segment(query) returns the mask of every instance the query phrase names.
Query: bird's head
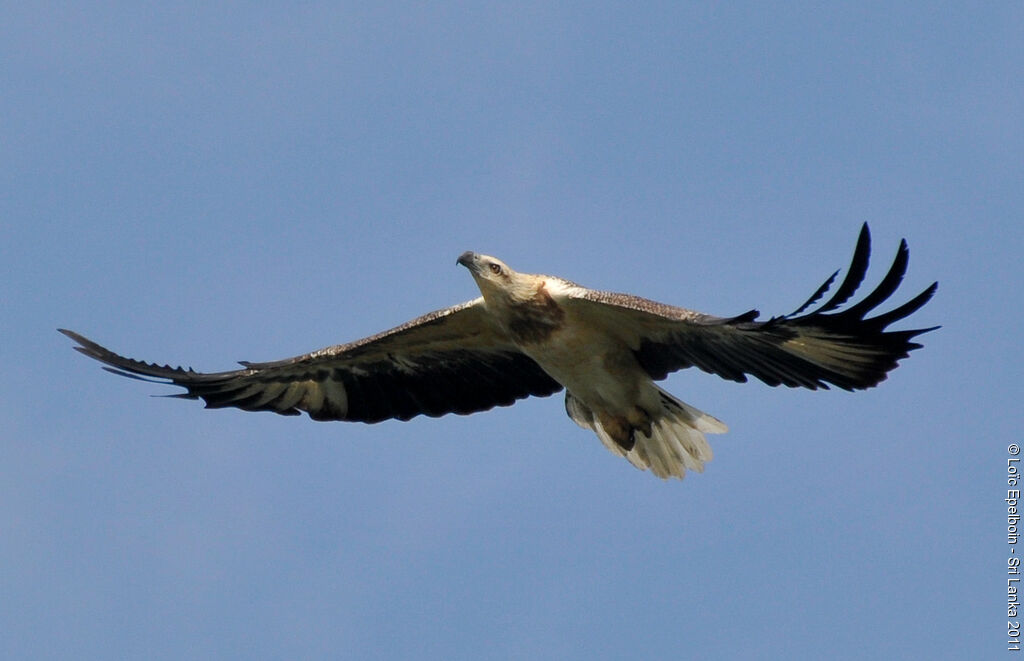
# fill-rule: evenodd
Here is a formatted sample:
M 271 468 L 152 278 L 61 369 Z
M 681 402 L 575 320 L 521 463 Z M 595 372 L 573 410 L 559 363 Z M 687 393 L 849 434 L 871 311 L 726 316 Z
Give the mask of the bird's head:
M 536 288 L 533 276 L 516 272 L 499 259 L 487 255 L 466 251 L 458 258 L 457 263 L 467 268 L 476 282 L 485 300 L 490 303 L 496 302 L 511 303 L 518 299 L 524 299 L 534 294 Z

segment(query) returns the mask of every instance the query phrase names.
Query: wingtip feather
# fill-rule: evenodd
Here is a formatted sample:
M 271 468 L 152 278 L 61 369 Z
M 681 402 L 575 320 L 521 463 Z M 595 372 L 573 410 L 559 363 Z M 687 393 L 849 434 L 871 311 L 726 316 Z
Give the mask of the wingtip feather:
M 815 314 L 826 312 L 836 309 L 848 300 L 857 290 L 865 277 L 869 264 L 871 247 L 870 232 L 866 221 L 862 226 L 852 258 L 845 277 L 831 298 L 818 309 Z

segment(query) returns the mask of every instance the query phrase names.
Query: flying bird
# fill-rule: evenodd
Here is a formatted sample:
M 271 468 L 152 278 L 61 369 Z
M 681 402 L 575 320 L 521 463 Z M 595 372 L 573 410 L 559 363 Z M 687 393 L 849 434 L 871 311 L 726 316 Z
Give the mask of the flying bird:
M 895 292 L 906 271 L 909 253 L 905 239 L 901 241 L 894 262 L 878 286 L 860 301 L 841 310 L 863 281 L 869 261 L 870 237 L 866 223 L 861 230 L 850 267 L 834 295 L 813 311 L 808 311 L 829 289 L 839 272 L 835 272 L 795 312 L 761 321 L 757 309 L 733 317 L 717 317 L 629 295 L 588 289 L 559 277 L 518 273 L 496 257 L 465 251 L 456 262 L 468 269 L 483 296 L 427 315 L 370 337 L 275 362 L 241 362 L 242 369 L 208 374 L 125 358 L 74 332 L 59 330 L 77 343 L 76 350 L 107 365 L 104 369 L 125 376 L 180 386 L 187 390 L 172 397 L 204 400 L 208 408 L 230 407 L 289 415 L 308 414 L 312 419 L 375 422 L 390 419 L 408 420 L 418 415 L 467 414 L 507 405 L 529 396 L 548 396 L 565 388 L 565 411 L 579 426 L 593 431 L 609 450 L 661 478 L 682 478 L 688 469 L 700 472 L 713 455 L 704 434 L 727 432 L 726 424 L 674 397 L 655 383 L 674 371 L 693 366 L 732 381 L 745 382 L 750 375 L 771 386 L 856 390 L 876 386 L 911 351 L 922 346 L 910 340 L 937 327 L 887 332 L 886 327 L 920 309 L 936 291 L 937 283 L 891 311 L 868 318 L 868 314 Z

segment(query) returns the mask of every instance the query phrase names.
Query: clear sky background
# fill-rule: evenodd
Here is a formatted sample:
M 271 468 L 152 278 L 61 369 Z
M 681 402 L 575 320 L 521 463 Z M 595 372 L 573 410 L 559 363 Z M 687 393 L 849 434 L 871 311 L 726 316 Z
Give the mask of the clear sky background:
M 1005 476 L 1008 443 L 1021 441 L 1021 253 L 1024 248 L 1024 13 L 1019 4 L 913 3 L 681 5 L 677 3 L 288 4 L 282 3 L 6 3 L 0 13 L 0 652 L 3 658 L 801 658 L 965 658 L 1005 650 Z M 692 369 L 667 379 L 668 390 L 730 424 L 704 474 L 666 483 L 631 467 L 566 418 L 560 395 L 482 414 L 365 425 L 226 411 L 150 396 L 178 391 L 106 375 L 54 330 L 70 327 L 130 356 L 217 371 L 242 360 L 274 360 L 367 335 L 479 294 L 455 258 L 466 249 L 497 255 L 513 266 L 718 314 L 790 312 L 850 256 L 863 221 L 870 221 L 876 251 L 868 285 L 878 282 L 904 235 L 912 256 L 900 303 L 939 279 L 937 298 L 900 328 L 943 325 L 878 389 L 859 393 L 798 391 L 727 382 Z

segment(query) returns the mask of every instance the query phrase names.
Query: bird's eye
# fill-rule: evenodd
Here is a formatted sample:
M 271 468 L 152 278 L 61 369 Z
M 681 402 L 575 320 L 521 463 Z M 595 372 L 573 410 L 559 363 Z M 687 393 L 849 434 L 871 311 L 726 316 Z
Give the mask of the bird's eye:
M 496 263 L 492 263 L 488 265 L 491 271 L 491 272 L 497 275 L 501 274 L 502 270 L 501 266 Z

